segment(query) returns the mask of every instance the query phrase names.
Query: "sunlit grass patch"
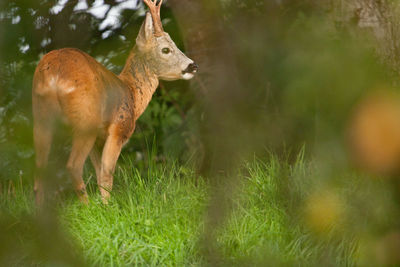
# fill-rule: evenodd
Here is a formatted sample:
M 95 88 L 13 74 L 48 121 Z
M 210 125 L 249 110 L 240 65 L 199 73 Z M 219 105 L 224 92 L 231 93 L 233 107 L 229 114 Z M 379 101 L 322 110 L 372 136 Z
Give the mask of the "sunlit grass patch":
M 183 266 L 195 262 L 196 254 L 196 244 L 202 223 L 202 212 L 205 195 L 205 189 L 204 185 L 196 187 L 192 177 L 179 177 L 183 170 L 176 166 L 170 168 L 162 167 L 150 172 L 147 178 L 143 178 L 137 169 L 133 167 L 123 167 L 118 169 L 116 175 L 116 184 L 111 202 L 108 206 L 102 205 L 99 195 L 93 195 L 89 206 L 85 207 L 74 201 L 64 207 L 63 219 L 70 231 L 84 249 L 85 254 L 90 262 L 96 265 L 107 265 L 111 264 L 124 265 L 148 265 L 157 266 L 162 265 L 171 266 L 178 265 Z
M 207 255 L 203 253 L 205 244 L 203 239 L 207 229 L 206 224 L 212 184 L 197 176 L 190 167 L 174 163 L 153 164 L 146 168 L 138 169 L 130 158 L 124 158 L 116 170 L 114 187 L 109 205 L 103 205 L 91 171 L 86 176 L 91 176 L 89 184 L 90 205 L 85 206 L 72 194 L 62 194 L 56 207 L 62 229 L 77 255 L 81 254 L 88 265 L 97 266 L 201 266 L 208 265 Z M 292 265 L 315 266 L 323 259 L 337 265 L 353 265 L 355 256 L 356 244 L 351 237 L 345 239 L 327 232 L 322 236 L 315 236 L 304 221 L 302 210 L 292 211 L 306 204 L 307 198 L 312 192 L 304 192 L 305 183 L 298 183 L 299 175 L 308 176 L 313 172 L 300 156 L 296 164 L 287 164 L 271 155 L 268 159 L 255 159 L 246 163 L 237 173 L 235 189 L 227 194 L 228 200 L 228 211 L 222 222 L 217 228 L 211 242 L 222 262 L 234 266 L 263 266 L 267 265 L 284 266 Z M 14 210 L 14 217 L 18 217 L 21 212 L 34 216 L 33 195 L 29 187 L 18 189 L 13 195 L 5 199 L 3 193 L 1 197 L 2 210 Z M 304 193 L 296 197 L 295 191 Z M 21 234 L 22 238 L 32 238 Z

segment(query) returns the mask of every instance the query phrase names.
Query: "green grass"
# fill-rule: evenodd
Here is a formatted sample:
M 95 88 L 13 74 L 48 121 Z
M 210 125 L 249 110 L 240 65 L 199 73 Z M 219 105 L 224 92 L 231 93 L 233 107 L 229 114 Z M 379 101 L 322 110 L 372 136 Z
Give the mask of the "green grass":
M 293 212 L 296 208 L 299 189 L 295 179 L 297 174 L 307 172 L 306 164 L 300 159 L 294 166 L 282 163 L 273 157 L 267 161 L 255 160 L 246 164 L 235 181 L 235 188 L 228 196 L 229 210 L 227 218 L 215 229 L 212 244 L 205 243 L 203 238 L 206 230 L 205 220 L 210 199 L 211 184 L 205 182 L 194 173 L 190 168 L 176 164 L 163 164 L 151 166 L 141 172 L 129 158 L 121 160 L 115 173 L 115 183 L 110 204 L 106 206 L 102 204 L 93 178 L 89 183 L 90 205 L 86 206 L 79 203 L 73 194 L 62 196 L 59 204 L 55 208 L 61 228 L 74 255 L 81 255 L 87 265 L 98 266 L 202 266 L 210 264 L 206 251 L 205 246 L 213 248 L 222 265 L 245 266 L 316 266 L 324 262 L 331 265 L 347 266 L 353 264 L 354 252 L 354 242 L 334 237 L 317 237 L 309 232 L 302 222 L 299 212 Z M 17 233 L 10 238 L 18 239 L 14 245 L 20 248 L 30 240 L 38 239 L 41 233 L 27 234 L 35 223 L 32 192 L 27 186 L 17 184 L 12 191 L 4 186 L 0 198 L 1 211 L 13 220 L 6 222 L 10 230 Z M 55 263 L 46 256 L 36 257 L 32 250 L 22 249 L 23 255 L 13 257 L 10 262 L 25 263 L 32 259 L 41 265 L 45 263 Z M 30 241 L 32 246 L 38 245 L 38 241 Z M 24 215 L 32 219 L 23 221 Z M 90 171 L 86 176 L 93 176 Z

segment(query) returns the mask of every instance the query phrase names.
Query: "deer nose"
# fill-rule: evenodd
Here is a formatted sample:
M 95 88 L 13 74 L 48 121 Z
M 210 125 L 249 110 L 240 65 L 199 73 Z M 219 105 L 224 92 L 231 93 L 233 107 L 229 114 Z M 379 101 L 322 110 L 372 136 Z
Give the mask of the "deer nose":
M 198 66 L 197 64 L 193 62 L 194 63 L 189 64 L 186 70 L 183 71 L 183 74 L 188 73 L 196 73 L 198 70 Z

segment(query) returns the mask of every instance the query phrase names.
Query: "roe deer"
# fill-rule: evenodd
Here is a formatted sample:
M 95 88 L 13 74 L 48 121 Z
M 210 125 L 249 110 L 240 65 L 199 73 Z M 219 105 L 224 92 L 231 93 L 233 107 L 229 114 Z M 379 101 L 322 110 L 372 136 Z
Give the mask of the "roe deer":
M 67 164 L 67 168 L 72 180 L 74 188 L 82 202 L 87 203 L 88 199 L 82 175 L 84 163 L 89 154 L 95 169 L 99 188 L 104 204 L 109 198 L 113 183 L 113 172 L 122 148 L 134 131 L 136 121 L 146 108 L 159 84 L 159 79 L 166 80 L 191 79 L 197 71 L 197 65 L 179 50 L 168 34 L 163 30 L 160 14 L 162 0 L 142 0 L 149 8 L 136 40 L 136 44 L 129 54 L 127 61 L 122 71 L 118 76 L 108 70 L 89 55 L 77 49 L 67 48 L 51 51 L 43 57 L 36 68 L 33 80 L 32 98 L 34 125 L 34 141 L 36 156 L 36 169 L 34 189 L 36 194 L 36 203 L 42 204 L 44 196 L 43 172 L 46 168 L 51 145 L 55 120 L 62 120 L 72 128 L 72 147 Z

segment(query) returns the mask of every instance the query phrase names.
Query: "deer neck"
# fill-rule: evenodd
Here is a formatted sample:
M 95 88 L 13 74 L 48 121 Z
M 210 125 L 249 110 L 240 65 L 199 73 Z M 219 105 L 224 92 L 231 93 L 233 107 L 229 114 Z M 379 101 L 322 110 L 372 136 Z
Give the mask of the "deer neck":
M 144 112 L 152 98 L 159 84 L 159 81 L 157 75 L 151 69 L 149 65 L 149 60 L 144 56 L 139 53 L 136 48 L 133 48 L 123 69 L 119 76 L 122 81 L 128 85 L 133 94 L 134 100 L 134 105 L 135 119 L 138 119 L 143 112 Z

